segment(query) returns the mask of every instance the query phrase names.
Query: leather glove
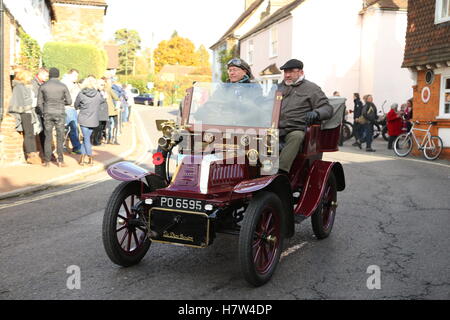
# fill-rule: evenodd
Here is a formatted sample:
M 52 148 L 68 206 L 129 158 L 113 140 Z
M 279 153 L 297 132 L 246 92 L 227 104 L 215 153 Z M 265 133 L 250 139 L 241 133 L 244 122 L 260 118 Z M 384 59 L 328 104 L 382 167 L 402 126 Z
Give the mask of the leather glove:
M 307 113 L 306 112 L 306 116 L 305 120 L 307 125 L 311 125 L 312 124 L 317 120 L 319 120 L 319 114 L 315 111 L 311 111 Z

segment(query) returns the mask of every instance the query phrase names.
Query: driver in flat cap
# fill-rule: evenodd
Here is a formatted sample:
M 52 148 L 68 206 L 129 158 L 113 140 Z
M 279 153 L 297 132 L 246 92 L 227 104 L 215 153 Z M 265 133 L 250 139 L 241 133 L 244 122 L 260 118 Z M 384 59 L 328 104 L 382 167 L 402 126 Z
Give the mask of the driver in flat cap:
M 319 120 L 325 120 L 330 118 L 333 114 L 333 109 L 321 88 L 314 83 L 305 79 L 302 62 L 296 59 L 291 59 L 279 68 L 284 71 L 284 80 L 277 88 L 283 92 L 283 97 L 279 124 L 280 140 L 285 142 L 284 148 L 280 151 L 279 168 L 281 173 L 288 173 L 304 139 L 305 133 L 305 126 Z

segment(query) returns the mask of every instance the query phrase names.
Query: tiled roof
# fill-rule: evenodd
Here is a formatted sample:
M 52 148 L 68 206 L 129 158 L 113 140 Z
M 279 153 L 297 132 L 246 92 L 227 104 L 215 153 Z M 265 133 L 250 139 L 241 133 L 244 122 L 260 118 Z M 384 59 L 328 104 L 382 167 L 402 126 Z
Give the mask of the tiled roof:
M 422 66 L 427 64 L 440 63 L 450 61 L 450 22 L 435 24 L 435 0 L 415 0 L 409 1 L 408 16 L 408 21 L 406 37 L 406 43 L 404 56 L 403 67 L 409 67 Z
M 396 10 L 401 9 L 406 10 L 408 6 L 408 0 L 366 0 L 365 3 L 365 8 L 373 6 L 376 7 L 383 9 L 391 9 Z
M 250 7 L 246 9 L 233 24 L 217 42 L 210 47 L 210 49 L 212 49 L 219 44 L 228 38 L 232 36 L 233 36 L 234 30 L 243 22 L 248 18 L 249 18 L 252 13 L 259 7 L 264 0 L 257 0 L 252 3 Z
M 269 16 L 244 35 L 242 36 L 240 40 L 242 40 L 262 30 L 283 19 L 291 15 L 291 11 L 294 9 L 303 2 L 306 0 L 296 0 L 282 7 Z

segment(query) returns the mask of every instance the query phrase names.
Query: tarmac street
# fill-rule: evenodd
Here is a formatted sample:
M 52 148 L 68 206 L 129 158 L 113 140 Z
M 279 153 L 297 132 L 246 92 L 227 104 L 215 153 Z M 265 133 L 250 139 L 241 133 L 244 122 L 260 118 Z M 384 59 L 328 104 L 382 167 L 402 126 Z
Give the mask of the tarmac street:
M 127 268 L 118 267 L 111 262 L 104 251 L 102 240 L 102 218 L 109 196 L 120 182 L 110 179 L 103 170 L 77 181 L 73 181 L 28 195 L 0 200 L 0 299 L 269 299 L 450 299 L 450 240 L 448 229 L 450 222 L 450 163 L 445 161 L 431 162 L 418 158 L 398 158 L 385 151 L 386 143 L 378 138 L 374 145 L 378 152 L 370 153 L 354 148 L 348 140 L 338 152 L 325 154 L 325 159 L 342 162 L 346 177 L 346 189 L 338 195 L 337 215 L 332 233 L 326 240 L 317 240 L 313 235 L 310 219 L 296 226 L 296 234 L 286 242 L 280 263 L 272 280 L 264 286 L 257 288 L 249 287 L 241 275 L 237 252 L 238 237 L 219 234 L 210 247 L 203 249 L 188 248 L 154 243 L 140 264 Z M 138 115 L 134 124 L 138 133 L 137 148 L 125 158 L 151 170 L 151 153 L 159 136 L 154 124 L 155 119 L 176 118 L 176 108 L 134 107 Z

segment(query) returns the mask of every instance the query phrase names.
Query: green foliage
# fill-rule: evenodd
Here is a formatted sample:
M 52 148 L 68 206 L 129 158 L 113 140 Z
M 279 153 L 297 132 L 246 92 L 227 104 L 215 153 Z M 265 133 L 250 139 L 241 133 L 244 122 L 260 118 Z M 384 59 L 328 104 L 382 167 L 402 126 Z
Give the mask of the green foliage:
M 129 30 L 125 28 L 115 31 L 115 40 L 119 47 L 119 66 L 118 73 L 123 74 L 128 74 L 133 73 L 135 65 L 136 59 L 136 52 L 141 49 L 140 45 L 141 41 L 139 34 L 136 30 Z
M 135 88 L 137 88 L 140 92 L 141 93 L 149 93 L 153 91 L 147 88 L 147 83 L 150 82 L 154 82 L 156 78 L 152 75 L 127 76 L 122 75 L 118 75 L 119 82 L 123 84 L 130 84 Z
M 19 36 L 21 40 L 21 50 L 20 65 L 21 65 L 33 73 L 36 73 L 40 65 L 41 55 L 41 49 L 37 41 L 32 38 L 21 29 L 19 29 Z
M 49 42 L 45 44 L 43 51 L 43 65 L 48 68 L 55 67 L 59 69 L 61 74 L 62 75 L 71 69 L 77 69 L 80 73 L 80 79 L 87 77 L 89 75 L 93 75 L 96 77 L 100 77 L 104 75 L 107 65 L 107 55 L 105 50 L 97 48 L 96 45 L 64 42 Z
M 232 58 L 236 56 L 236 46 L 235 46 L 229 50 L 222 50 L 219 54 L 219 59 L 221 66 L 221 78 L 222 82 L 226 82 L 228 80 L 227 65 L 228 61 L 232 59 Z

